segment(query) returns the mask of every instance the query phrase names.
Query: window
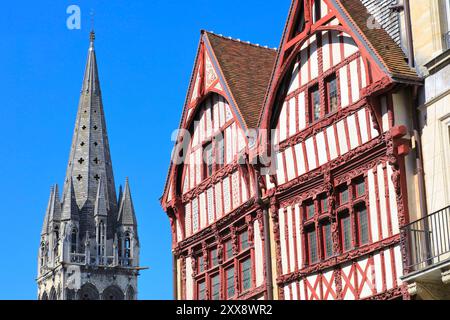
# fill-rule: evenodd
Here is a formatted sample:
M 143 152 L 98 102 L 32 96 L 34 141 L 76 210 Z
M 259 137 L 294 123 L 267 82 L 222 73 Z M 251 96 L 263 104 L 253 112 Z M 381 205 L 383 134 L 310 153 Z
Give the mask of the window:
M 125 249 L 124 255 L 125 261 L 125 265 L 130 265 L 131 253 L 131 238 L 129 234 L 127 234 L 125 240 L 124 250 Z
M 77 251 L 77 230 L 75 229 L 73 229 L 71 235 L 71 253 L 76 253 Z
M 201 273 L 205 272 L 205 260 L 203 256 L 200 256 L 198 259 L 198 272 Z
M 315 214 L 315 206 L 313 201 L 311 201 L 306 204 L 306 219 L 308 220 L 314 218 Z
M 317 241 L 316 232 L 315 230 L 313 231 L 308 232 L 307 236 L 308 238 L 308 244 L 309 260 L 309 264 L 313 264 L 318 262 L 319 258 L 318 260 Z
M 310 101 L 311 99 L 310 105 L 311 103 L 310 110 L 310 123 L 312 123 L 318 120 L 319 120 L 321 111 L 320 108 L 320 94 L 318 86 L 316 86 L 311 89 L 310 94 Z
M 105 248 L 105 235 L 106 237 L 105 230 L 105 225 L 103 221 L 100 221 L 99 226 L 98 224 L 97 230 L 98 248 L 98 255 L 100 256 L 104 256 Z
M 226 270 L 226 295 L 227 299 L 230 299 L 234 297 L 235 293 L 235 271 L 234 267 L 232 267 Z
M 324 254 L 325 258 L 331 258 L 329 257 L 333 256 L 333 248 L 332 233 L 331 224 L 329 223 L 327 224 L 325 224 L 322 229 L 323 235 L 323 241 L 324 245 L 323 246 Z
M 343 251 L 345 252 L 350 250 L 353 249 L 352 242 L 352 236 L 351 219 L 349 215 L 347 215 L 341 219 L 341 227 L 342 247 Z
M 215 276 L 211 278 L 211 284 L 212 294 L 211 296 L 212 300 L 220 300 L 220 277 L 219 275 L 215 275 Z
M 252 259 L 248 258 L 241 263 L 241 285 L 242 291 L 246 291 L 250 289 L 251 289 L 251 278 L 252 274 L 251 267 L 251 260 Z
M 338 95 L 337 84 L 337 80 L 335 75 L 333 75 L 326 80 L 327 101 L 327 113 L 332 113 L 338 110 Z
M 340 187 L 338 192 L 339 194 L 338 196 L 339 200 L 339 204 L 342 205 L 348 203 L 349 198 L 348 195 L 348 190 L 347 186 L 343 186 L 341 187 Z
M 365 195 L 365 183 L 364 179 L 359 179 L 361 180 L 356 181 L 355 186 L 355 190 L 354 197 L 356 197 L 357 198 Z
M 204 281 L 198 283 L 198 300 L 206 300 L 206 286 Z
M 232 240 L 230 240 L 226 242 L 225 247 L 225 260 L 228 260 L 232 258 L 233 256 L 233 245 Z
M 365 207 L 362 207 L 357 209 L 358 230 L 358 236 L 359 246 L 364 245 L 369 243 L 369 230 L 368 219 L 368 215 L 367 211 Z
M 211 252 L 211 267 L 215 267 L 218 266 L 219 263 L 218 258 L 218 251 L 217 249 L 213 249 Z
M 204 154 L 203 175 L 203 179 L 205 179 L 209 177 L 213 174 L 213 167 L 214 163 L 213 158 L 213 148 L 212 143 L 211 143 L 204 145 Z
M 326 196 L 322 196 L 320 199 L 320 203 L 321 213 L 323 214 L 328 212 L 328 200 Z
M 224 138 L 221 133 L 220 135 L 216 136 L 215 139 L 215 151 L 216 167 L 218 170 L 224 166 L 224 156 L 225 152 L 224 145 Z
M 240 247 L 241 251 L 244 251 L 248 249 L 250 245 L 249 246 L 248 231 L 246 231 L 240 234 L 240 238 L 239 243 L 240 241 Z

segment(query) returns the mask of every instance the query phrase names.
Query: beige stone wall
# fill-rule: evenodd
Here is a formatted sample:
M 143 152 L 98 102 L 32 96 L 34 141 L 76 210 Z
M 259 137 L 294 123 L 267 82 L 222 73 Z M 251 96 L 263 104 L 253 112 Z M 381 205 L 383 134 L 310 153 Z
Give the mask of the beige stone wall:
M 444 6 L 444 2 L 440 0 L 410 0 L 413 38 L 416 58 L 418 65 L 422 66 L 443 51 L 444 47 L 443 35 L 446 30 L 445 26 L 446 22 Z M 402 38 L 405 38 L 404 25 L 402 28 Z
M 450 126 L 450 92 L 447 92 L 445 95 L 428 105 L 421 107 L 422 137 L 425 178 L 427 193 L 427 198 L 428 212 L 432 213 L 444 208 L 450 204 L 450 134 L 449 130 Z

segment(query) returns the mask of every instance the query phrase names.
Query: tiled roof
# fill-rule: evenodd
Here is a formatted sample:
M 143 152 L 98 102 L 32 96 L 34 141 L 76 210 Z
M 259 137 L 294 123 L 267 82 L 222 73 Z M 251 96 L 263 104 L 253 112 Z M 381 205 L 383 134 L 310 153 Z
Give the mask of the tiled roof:
M 276 54 L 276 50 L 217 35 L 213 33 L 207 32 L 207 36 L 232 95 L 235 99 L 240 112 L 248 128 L 256 128 L 258 120 L 262 107 L 264 98 L 274 65 Z
M 367 41 L 379 58 L 385 65 L 389 73 L 394 77 L 418 80 L 418 76 L 415 70 L 408 65 L 406 56 L 399 46 L 389 35 L 386 30 L 380 27 L 370 27 L 369 20 L 371 16 L 369 12 L 366 8 L 360 1 L 350 0 L 339 0 L 335 2 L 345 11 L 356 27 L 360 29 L 360 33 Z

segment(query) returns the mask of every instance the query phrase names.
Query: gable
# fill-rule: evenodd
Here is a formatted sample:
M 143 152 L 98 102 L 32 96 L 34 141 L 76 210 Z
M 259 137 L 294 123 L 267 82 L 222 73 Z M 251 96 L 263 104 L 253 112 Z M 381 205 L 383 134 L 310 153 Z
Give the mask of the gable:
M 309 1 L 294 0 L 292 4 L 272 77 L 269 89 L 260 118 L 260 127 L 270 126 L 269 121 L 271 114 L 267 109 L 273 107 L 283 81 L 290 76 L 291 70 L 297 67 L 298 55 L 305 55 L 305 49 L 312 53 L 316 52 L 317 44 L 314 37 L 323 38 L 324 32 L 332 35 L 331 39 L 324 39 L 330 43 L 338 41 L 344 42 L 344 54 L 347 55 L 348 50 L 354 50 L 350 47 L 355 47 L 362 58 L 366 69 L 366 75 L 375 83 L 379 81 L 389 82 L 400 81 L 418 81 L 416 74 L 406 63 L 404 54 L 398 46 L 382 28 L 372 29 L 367 26 L 367 20 L 370 15 L 364 6 L 358 1 L 317 0 Z M 298 27 L 298 21 L 303 21 L 298 16 L 304 14 L 304 29 Z M 321 67 L 328 67 L 320 65 L 314 65 L 311 71 L 316 72 Z M 313 56 L 311 60 L 317 60 Z M 325 60 L 324 63 L 332 63 Z M 330 61 L 334 60 L 332 55 Z M 296 75 L 294 70 L 294 80 Z

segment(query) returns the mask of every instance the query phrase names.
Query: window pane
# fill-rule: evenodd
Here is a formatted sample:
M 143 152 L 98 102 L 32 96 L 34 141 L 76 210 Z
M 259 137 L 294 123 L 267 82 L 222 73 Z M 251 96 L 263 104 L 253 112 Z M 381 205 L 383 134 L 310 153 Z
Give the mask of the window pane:
M 324 242 L 325 242 L 324 246 L 325 252 L 325 256 L 328 258 L 332 256 L 333 254 L 333 246 L 331 228 L 331 224 L 326 224 L 323 229 L 324 237 Z
M 218 265 L 218 251 L 217 249 L 213 249 L 211 252 L 211 263 L 212 267 L 214 267 Z
M 212 300 L 219 300 L 220 298 L 220 277 L 218 274 L 211 279 L 212 295 Z
M 307 205 L 307 219 L 310 219 L 314 217 L 315 213 L 315 207 L 314 203 L 311 203 Z
M 248 236 L 248 232 L 246 231 L 240 235 L 240 242 L 241 250 L 243 251 L 249 248 Z
M 205 270 L 205 268 L 204 257 L 202 256 L 198 258 L 198 267 L 199 273 L 203 273 Z
M 351 224 L 351 220 L 349 216 L 347 217 L 342 219 L 341 222 L 342 226 L 342 230 L 343 250 L 346 251 L 351 250 L 352 248 L 352 243 Z
M 321 200 L 321 212 L 323 213 L 328 212 L 328 199 L 325 197 L 324 196 Z
M 365 183 L 363 179 L 362 181 L 358 181 L 356 184 L 356 196 L 359 197 L 365 195 Z
M 235 270 L 234 268 L 231 268 L 226 271 L 226 275 L 227 293 L 227 298 L 229 299 L 233 297 L 234 297 L 235 293 Z
M 317 262 L 318 260 L 317 244 L 316 231 L 313 231 L 308 233 L 308 241 L 309 251 L 309 255 L 310 261 L 309 259 L 310 264 L 313 264 Z
M 328 112 L 334 112 L 337 110 L 338 106 L 338 97 L 337 84 L 337 80 L 335 76 L 334 76 L 328 80 L 327 89 L 328 87 L 328 104 L 329 102 Z
M 311 115 L 312 122 L 317 121 L 320 117 L 320 94 L 318 88 L 315 88 L 311 93 L 311 110 L 312 114 Z
M 205 287 L 205 282 L 202 282 L 198 284 L 198 300 L 206 300 L 205 292 L 206 286 Z
M 362 208 L 357 214 L 358 215 L 359 227 L 359 234 L 360 240 L 359 238 L 360 245 L 363 245 L 369 243 L 369 238 L 368 221 L 368 217 L 366 208 Z
M 233 257 L 233 245 L 231 240 L 225 243 L 227 244 L 225 245 L 226 249 L 226 260 L 227 260 Z
M 348 200 L 348 191 L 347 187 L 341 189 L 339 199 L 340 197 L 340 204 L 344 204 L 348 202 L 349 198 Z
M 241 274 L 242 290 L 245 291 L 249 290 L 251 287 L 251 261 L 249 257 L 248 259 L 242 262 L 241 269 Z

